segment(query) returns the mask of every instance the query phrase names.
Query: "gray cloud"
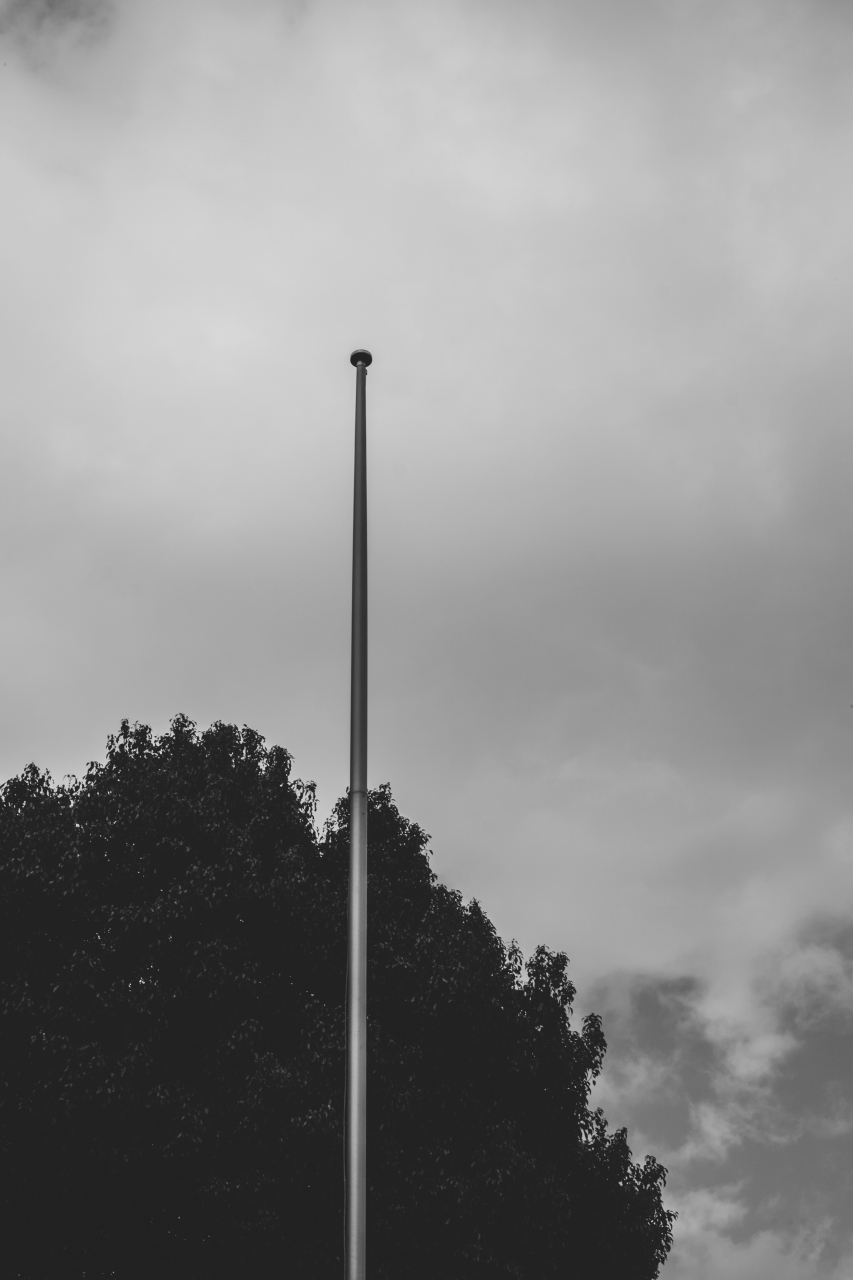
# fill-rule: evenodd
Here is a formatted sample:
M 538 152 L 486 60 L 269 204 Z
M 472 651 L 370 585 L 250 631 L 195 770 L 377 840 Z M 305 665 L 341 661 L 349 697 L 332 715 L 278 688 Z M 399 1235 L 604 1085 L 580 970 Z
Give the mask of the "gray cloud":
M 766 956 L 762 974 L 756 980 L 749 1021 L 726 1021 L 708 1000 L 708 989 L 692 978 L 665 979 L 627 975 L 600 980 L 586 996 L 602 1013 L 609 1044 L 607 1068 L 597 1096 L 617 1122 L 627 1124 L 670 1168 L 670 1193 L 683 1218 L 670 1268 L 676 1276 L 697 1274 L 701 1259 L 722 1272 L 723 1256 L 732 1275 L 756 1265 L 755 1275 L 770 1275 L 773 1254 L 782 1270 L 816 1277 L 842 1275 L 853 1250 L 849 1221 L 853 1143 L 853 1004 L 851 1000 L 851 930 L 849 920 L 820 919 L 813 922 L 780 951 Z
M 44 71 L 56 57 L 77 45 L 90 43 L 104 38 L 108 33 L 114 8 L 114 0 L 4 0 L 0 7 L 0 36 L 13 40 L 24 53 L 31 68 Z

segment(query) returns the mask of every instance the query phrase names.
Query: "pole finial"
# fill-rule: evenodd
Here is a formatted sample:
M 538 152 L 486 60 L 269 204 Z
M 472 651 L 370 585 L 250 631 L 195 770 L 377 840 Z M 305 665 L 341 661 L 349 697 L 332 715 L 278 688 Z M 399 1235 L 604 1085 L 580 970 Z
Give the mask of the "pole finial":
M 362 365 L 366 367 L 371 364 L 373 358 L 370 352 L 364 349 L 357 349 L 351 353 L 350 360 L 351 364 L 356 367 Z

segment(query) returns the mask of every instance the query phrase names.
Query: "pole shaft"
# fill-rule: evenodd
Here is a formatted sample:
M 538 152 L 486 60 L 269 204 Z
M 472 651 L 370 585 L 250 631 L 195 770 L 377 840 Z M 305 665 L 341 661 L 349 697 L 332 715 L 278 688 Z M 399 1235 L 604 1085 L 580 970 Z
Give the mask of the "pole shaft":
M 366 365 L 357 366 L 355 433 L 351 670 L 350 816 L 350 854 L 348 936 L 346 1108 L 346 1280 L 366 1280 L 366 1032 L 367 834 L 367 523 L 366 494 Z

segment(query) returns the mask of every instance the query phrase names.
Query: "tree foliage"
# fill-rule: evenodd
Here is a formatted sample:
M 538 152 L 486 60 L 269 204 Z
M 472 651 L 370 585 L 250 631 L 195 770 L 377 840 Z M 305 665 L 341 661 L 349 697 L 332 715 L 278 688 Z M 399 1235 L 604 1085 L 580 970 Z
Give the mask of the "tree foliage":
M 314 787 L 291 779 L 291 757 L 250 730 L 218 723 L 202 734 L 179 716 L 161 738 L 127 721 L 83 779 L 58 785 L 32 765 L 0 792 L 0 1010 L 3 1014 L 0 1115 L 4 1274 L 28 1280 L 279 1277 L 330 1279 L 342 1275 L 344 1022 L 348 808 L 341 800 L 321 839 L 314 828 Z M 575 1031 L 569 1020 L 574 993 L 564 956 L 540 946 L 524 967 L 516 946 L 505 947 L 482 910 L 439 883 L 429 868 L 424 831 L 400 815 L 386 786 L 369 796 L 369 1274 L 377 1280 L 523 1279 L 651 1280 L 667 1255 L 672 1223 L 660 1200 L 665 1171 L 652 1159 L 633 1164 L 624 1130 L 612 1134 L 587 1099 L 606 1047 L 599 1021 L 592 1015 Z

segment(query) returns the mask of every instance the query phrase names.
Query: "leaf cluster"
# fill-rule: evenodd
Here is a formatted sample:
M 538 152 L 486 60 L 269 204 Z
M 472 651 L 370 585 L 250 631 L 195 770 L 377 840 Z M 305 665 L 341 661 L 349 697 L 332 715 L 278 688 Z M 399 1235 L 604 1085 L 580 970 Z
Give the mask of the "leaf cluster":
M 28 1280 L 78 1277 L 337 1277 L 343 1266 L 343 1152 L 348 804 L 341 800 L 321 837 L 314 825 L 314 787 L 291 778 L 291 757 L 250 730 L 218 723 L 203 733 L 181 715 L 162 737 L 126 721 L 109 741 L 106 761 L 59 786 L 32 765 L 0 791 L 0 994 L 4 1051 L 0 1071 L 0 1193 L 3 1201 L 5 1274 Z M 426 833 L 400 815 L 387 786 L 369 795 L 369 1271 L 378 1280 L 403 1274 L 414 1280 L 502 1277 L 642 1280 L 656 1276 L 671 1242 L 671 1221 L 660 1200 L 664 1171 L 654 1160 L 633 1164 L 624 1131 L 613 1134 L 587 1101 L 606 1046 L 595 1015 L 574 1030 L 566 956 L 539 948 L 524 966 L 518 948 L 504 946 L 482 910 L 439 883 L 429 867 Z

